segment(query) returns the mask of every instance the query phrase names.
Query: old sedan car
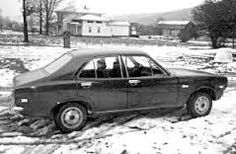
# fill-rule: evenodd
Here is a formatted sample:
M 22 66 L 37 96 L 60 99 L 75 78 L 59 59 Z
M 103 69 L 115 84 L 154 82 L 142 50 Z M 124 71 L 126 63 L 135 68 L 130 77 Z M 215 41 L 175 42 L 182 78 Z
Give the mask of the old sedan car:
M 139 110 L 145 110 L 162 108 L 185 107 L 193 117 L 198 117 L 208 115 L 212 107 L 212 100 L 218 100 L 227 86 L 227 78 L 200 71 L 173 68 L 171 69 L 165 69 L 149 56 L 145 52 L 137 51 L 106 49 L 79 49 L 70 51 L 43 68 L 20 75 L 14 78 L 14 104 L 22 109 L 21 114 L 28 116 L 37 116 L 53 118 L 57 127 L 63 132 L 69 132 L 82 129 L 85 125 L 88 117 L 100 114 Z

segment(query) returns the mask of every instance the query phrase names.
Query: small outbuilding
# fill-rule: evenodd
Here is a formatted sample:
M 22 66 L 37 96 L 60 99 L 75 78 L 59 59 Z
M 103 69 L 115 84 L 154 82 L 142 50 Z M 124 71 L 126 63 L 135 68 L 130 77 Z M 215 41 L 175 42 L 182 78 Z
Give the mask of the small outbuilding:
M 161 21 L 158 23 L 159 27 L 163 30 L 162 31 L 163 36 L 170 37 L 178 37 L 181 32 L 182 31 L 187 28 L 188 29 L 194 25 L 195 24 L 190 21 Z

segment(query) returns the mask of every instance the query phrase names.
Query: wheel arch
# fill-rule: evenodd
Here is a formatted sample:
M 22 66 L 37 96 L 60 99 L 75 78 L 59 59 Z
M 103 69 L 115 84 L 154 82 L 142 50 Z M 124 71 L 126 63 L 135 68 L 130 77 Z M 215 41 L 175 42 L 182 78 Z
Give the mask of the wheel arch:
M 201 87 L 200 87 L 194 90 L 189 97 L 188 100 L 195 94 L 199 92 L 205 93 L 209 94 L 212 100 L 216 100 L 216 92 L 213 88 L 205 86 Z
M 92 103 L 89 101 L 85 99 L 66 99 L 68 100 L 59 101 L 51 110 L 51 114 L 54 115 L 60 108 L 61 107 L 66 104 L 71 103 L 76 103 L 81 105 L 85 108 L 88 115 L 92 114 L 94 110 L 94 106 L 93 103 Z

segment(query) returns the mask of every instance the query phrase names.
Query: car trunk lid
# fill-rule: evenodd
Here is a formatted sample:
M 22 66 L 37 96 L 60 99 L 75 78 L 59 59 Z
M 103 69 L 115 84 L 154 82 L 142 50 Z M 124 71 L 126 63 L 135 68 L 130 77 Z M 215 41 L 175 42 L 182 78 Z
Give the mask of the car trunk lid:
M 14 87 L 20 86 L 34 81 L 41 79 L 49 75 L 44 69 L 39 69 L 25 73 L 22 74 L 17 76 L 13 79 L 13 83 Z

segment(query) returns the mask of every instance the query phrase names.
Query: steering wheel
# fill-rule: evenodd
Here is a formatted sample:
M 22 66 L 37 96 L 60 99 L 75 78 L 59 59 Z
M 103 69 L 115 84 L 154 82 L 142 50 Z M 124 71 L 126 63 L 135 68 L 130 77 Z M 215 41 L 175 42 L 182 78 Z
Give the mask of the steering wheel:
M 141 65 L 135 65 L 133 69 L 132 70 L 132 74 L 134 74 L 134 76 L 140 76 L 141 72 L 141 71 L 144 67 L 140 64 Z

